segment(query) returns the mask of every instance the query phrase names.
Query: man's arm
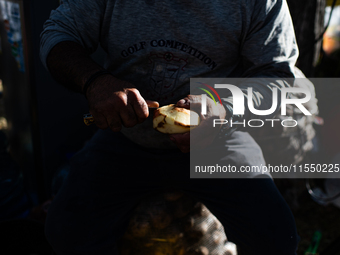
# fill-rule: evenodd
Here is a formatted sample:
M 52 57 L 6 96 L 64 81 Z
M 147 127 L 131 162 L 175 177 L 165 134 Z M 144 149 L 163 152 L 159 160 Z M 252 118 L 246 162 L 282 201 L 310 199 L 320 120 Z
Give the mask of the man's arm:
M 294 66 L 298 56 L 298 49 L 293 26 L 286 0 L 279 0 L 273 1 L 269 0 L 265 1 L 253 0 L 252 13 L 248 13 L 248 25 L 246 29 L 246 34 L 243 39 L 241 46 L 241 54 L 244 71 L 241 77 L 257 78 L 259 79 L 251 79 L 239 85 L 246 97 L 248 87 L 253 87 L 253 102 L 255 109 L 266 110 L 271 108 L 271 100 L 273 88 L 277 88 L 279 93 L 278 102 L 280 106 L 280 92 L 282 88 L 292 86 L 288 81 L 293 81 L 294 75 Z M 276 112 L 269 116 L 261 116 L 253 115 L 249 110 L 246 103 L 244 119 L 249 119 L 262 117 L 269 118 L 274 116 Z M 232 106 L 232 99 L 231 97 L 224 101 Z M 268 79 L 261 79 L 259 78 L 270 78 Z
M 114 131 L 119 131 L 123 125 L 127 127 L 131 127 L 145 120 L 149 114 L 147 104 L 133 85 L 115 78 L 109 74 L 97 77 L 91 84 L 87 91 L 86 95 L 88 99 L 90 108 L 90 113 L 95 117 L 96 125 L 100 128 L 105 129 L 109 127 Z M 85 49 L 76 43 L 72 42 L 60 42 L 52 49 L 47 58 L 47 66 L 53 77 L 67 88 L 77 92 L 82 92 L 86 81 L 95 73 L 104 69 L 92 60 Z
M 96 49 L 99 42 L 102 18 L 105 12 L 105 1 L 93 1 L 65 0 L 57 10 L 52 12 L 50 18 L 44 25 L 44 30 L 41 35 L 41 49 L 40 53 L 42 61 L 53 77 L 67 88 L 77 92 L 82 92 L 86 82 L 95 73 L 104 69 L 90 58 L 90 54 Z M 123 125 L 127 127 L 131 127 L 145 120 L 149 114 L 146 102 L 142 97 L 139 92 L 133 85 L 118 79 L 109 74 L 98 76 L 92 83 L 87 90 L 87 97 L 89 102 L 90 112 L 94 117 L 98 127 L 104 129 L 109 127 L 114 131 L 119 131 Z M 92 19 L 86 19 L 87 14 Z
M 51 12 L 49 19 L 45 23 L 41 34 L 40 47 L 40 57 L 42 62 L 56 80 L 68 89 L 78 92 L 82 92 L 82 87 L 88 78 L 95 72 L 104 69 L 91 60 L 89 55 L 95 51 L 98 46 L 100 37 L 101 25 L 103 19 L 106 6 L 106 0 L 90 1 L 68 0 L 63 0 L 59 7 Z
M 61 42 L 54 46 L 48 55 L 46 62 L 48 68 L 53 78 L 68 89 L 73 90 L 71 91 L 82 93 L 84 85 L 89 78 L 95 73 L 104 69 L 90 58 L 88 52 L 80 45 L 74 42 L 68 41 L 64 41 L 66 42 Z
M 93 53 L 97 49 L 101 35 L 102 29 L 102 23 L 104 19 L 107 4 L 107 0 L 86 1 L 76 0 L 63 0 L 59 7 L 51 12 L 49 19 L 45 23 L 41 34 L 40 49 L 40 57 L 43 64 L 47 69 L 46 61 L 50 52 L 58 43 L 67 41 L 76 43 L 82 47 L 82 52 L 89 54 Z M 74 54 L 79 54 L 79 49 L 76 53 Z

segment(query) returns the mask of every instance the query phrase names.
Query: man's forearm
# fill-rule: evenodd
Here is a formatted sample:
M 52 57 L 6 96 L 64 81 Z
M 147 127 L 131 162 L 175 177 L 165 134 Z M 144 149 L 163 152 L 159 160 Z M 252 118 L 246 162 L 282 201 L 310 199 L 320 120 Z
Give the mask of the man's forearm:
M 93 61 L 85 49 L 80 45 L 74 42 L 61 42 L 54 47 L 50 52 L 46 60 L 47 66 L 53 78 L 67 88 L 73 91 L 82 93 L 82 89 L 85 83 L 91 75 L 99 71 L 105 69 Z

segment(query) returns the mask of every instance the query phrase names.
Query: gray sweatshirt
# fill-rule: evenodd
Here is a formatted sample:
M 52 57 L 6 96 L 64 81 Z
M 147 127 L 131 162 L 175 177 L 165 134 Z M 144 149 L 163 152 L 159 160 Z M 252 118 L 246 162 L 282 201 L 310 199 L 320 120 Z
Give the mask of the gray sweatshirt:
M 293 77 L 293 69 L 298 53 L 291 17 L 285 0 L 205 0 L 196 1 L 180 0 L 168 0 L 164 1 L 150 0 L 64 0 L 58 9 L 52 12 L 45 24 L 41 37 L 41 59 L 45 66 L 47 57 L 53 46 L 62 41 L 73 41 L 79 43 L 91 53 L 95 51 L 99 43 L 108 55 L 105 65 L 116 77 L 133 83 L 145 99 L 156 100 L 162 105 L 176 102 L 190 93 L 190 78 L 205 77 Z M 130 129 L 125 128 L 121 131 L 133 141 L 145 147 L 166 148 L 174 145 L 166 136 L 152 129 L 151 117 L 143 123 Z M 272 100 L 262 100 L 271 96 L 273 87 L 281 88 L 281 83 L 256 83 L 238 85 L 242 88 L 253 87 L 254 96 L 253 101 L 257 109 L 270 109 Z M 253 117 L 247 108 L 244 118 L 249 119 Z M 230 104 L 232 99 L 226 99 Z

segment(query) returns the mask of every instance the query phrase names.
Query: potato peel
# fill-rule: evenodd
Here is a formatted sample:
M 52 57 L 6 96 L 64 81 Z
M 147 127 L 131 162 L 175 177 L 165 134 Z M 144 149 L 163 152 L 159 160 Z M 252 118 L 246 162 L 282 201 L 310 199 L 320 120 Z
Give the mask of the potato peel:
M 188 132 L 195 128 L 199 125 L 200 121 L 199 115 L 195 112 L 184 108 L 176 107 L 173 103 L 159 108 L 154 112 L 153 123 L 153 128 L 160 132 L 170 134 L 183 133 Z

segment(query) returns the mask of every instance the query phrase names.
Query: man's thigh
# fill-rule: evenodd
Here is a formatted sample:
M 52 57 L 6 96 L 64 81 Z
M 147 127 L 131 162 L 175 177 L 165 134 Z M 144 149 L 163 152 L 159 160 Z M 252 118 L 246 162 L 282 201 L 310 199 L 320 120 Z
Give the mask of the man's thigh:
M 192 178 L 252 178 L 257 177 L 266 178 L 270 177 L 270 174 L 261 171 L 262 167 L 266 164 L 260 147 L 251 136 L 247 132 L 235 131 L 232 135 L 225 139 L 217 139 L 208 147 L 203 150 L 192 150 L 190 153 L 190 169 Z
M 153 193 L 157 193 L 165 188 L 171 187 L 179 179 L 188 179 L 190 173 L 178 168 L 181 161 L 181 169 L 188 160 L 180 151 L 160 151 L 143 149 L 125 138 L 120 134 L 116 134 L 111 131 L 99 131 L 83 149 L 72 158 L 70 172 L 66 181 L 58 192 L 48 212 L 46 227 L 47 238 L 58 254 L 114 254 L 116 243 L 123 233 L 129 218 L 135 207 L 141 199 Z M 172 182 L 167 180 L 173 176 Z
M 135 206 L 143 197 L 170 187 L 178 188 L 194 196 L 206 204 L 211 211 L 217 216 L 224 226 L 229 239 L 248 247 L 261 246 L 260 242 L 256 242 L 259 236 L 266 238 L 274 233 L 271 229 L 281 227 L 277 223 L 280 216 L 292 225 L 289 210 L 275 188 L 271 180 L 247 180 L 223 179 L 197 180 L 189 178 L 189 155 L 183 155 L 179 153 L 154 154 L 149 151 L 142 150 L 118 136 L 113 139 L 104 139 L 105 135 L 89 143 L 72 161 L 72 169 L 67 181 L 57 195 L 49 211 L 46 229 L 48 239 L 58 254 L 112 254 L 116 248 L 116 241 L 123 233 L 127 222 Z M 262 154 L 257 145 L 247 133 L 236 132 L 225 147 L 228 152 L 223 160 L 232 164 L 239 160 L 242 164 L 251 164 L 262 160 Z M 247 161 L 247 156 L 250 152 L 253 160 Z

